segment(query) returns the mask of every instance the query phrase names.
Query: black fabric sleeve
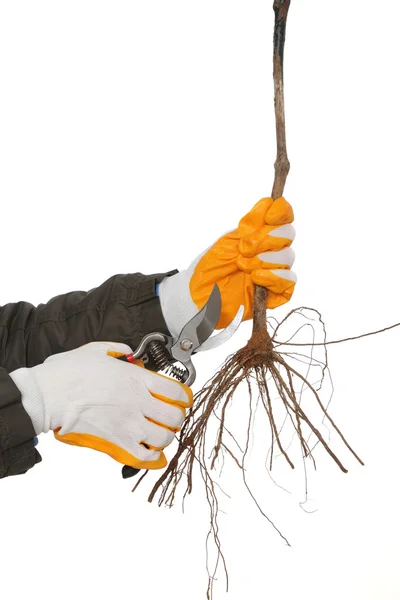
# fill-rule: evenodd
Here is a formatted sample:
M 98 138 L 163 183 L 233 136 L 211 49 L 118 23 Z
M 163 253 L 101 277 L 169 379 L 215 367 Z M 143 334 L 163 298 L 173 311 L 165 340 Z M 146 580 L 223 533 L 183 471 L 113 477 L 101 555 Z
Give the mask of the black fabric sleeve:
M 0 306 L 0 477 L 24 472 L 41 460 L 33 442 L 34 432 L 32 424 L 22 405 L 20 394 L 8 373 L 22 367 L 34 367 L 51 355 L 70 350 L 94 341 L 110 341 L 127 343 L 133 350 L 146 334 L 156 331 L 166 334 L 170 333 L 163 317 L 159 299 L 156 293 L 156 285 L 166 277 L 175 274 L 176 270 L 164 274 L 144 275 L 140 273 L 115 275 L 98 287 L 87 292 L 79 291 L 63 294 L 35 307 L 26 301 Z
M 29 416 L 24 409 L 21 400 L 21 396 L 19 391 L 5 369 L 0 368 L 0 478 L 12 475 L 25 473 L 29 469 L 37 463 L 41 461 L 41 457 L 34 445 L 34 438 L 35 434 L 31 420 Z

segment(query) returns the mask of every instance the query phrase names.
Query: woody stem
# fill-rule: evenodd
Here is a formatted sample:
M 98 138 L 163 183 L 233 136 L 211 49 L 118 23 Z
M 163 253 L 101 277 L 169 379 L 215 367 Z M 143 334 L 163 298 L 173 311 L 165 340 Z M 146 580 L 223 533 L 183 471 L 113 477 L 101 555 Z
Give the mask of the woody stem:
M 271 197 L 275 200 L 283 195 L 286 180 L 290 169 L 290 165 L 287 154 L 284 97 L 283 63 L 286 31 L 287 18 L 291 0 L 274 0 L 273 8 L 275 13 L 274 35 L 273 46 L 273 70 L 275 115 L 276 127 L 277 155 L 275 163 L 275 173 L 272 193 Z M 253 328 L 253 335 L 258 332 L 266 330 L 266 309 L 267 289 L 261 286 L 255 284 L 254 291 Z

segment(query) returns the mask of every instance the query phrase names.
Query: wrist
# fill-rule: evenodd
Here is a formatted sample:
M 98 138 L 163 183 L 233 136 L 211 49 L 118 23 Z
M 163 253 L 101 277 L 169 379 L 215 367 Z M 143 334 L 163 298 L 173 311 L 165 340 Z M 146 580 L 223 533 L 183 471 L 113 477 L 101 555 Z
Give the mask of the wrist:
M 163 316 L 169 330 L 173 338 L 177 339 L 182 329 L 188 322 L 199 310 L 191 297 L 189 284 L 194 268 L 190 268 L 173 275 L 162 280 L 158 287 L 158 293 Z
M 24 408 L 31 420 L 36 435 L 38 435 L 44 431 L 44 407 L 43 398 L 39 387 L 36 381 L 33 371 L 36 367 L 31 368 L 20 368 L 8 374 L 14 382 L 21 394 L 21 401 Z

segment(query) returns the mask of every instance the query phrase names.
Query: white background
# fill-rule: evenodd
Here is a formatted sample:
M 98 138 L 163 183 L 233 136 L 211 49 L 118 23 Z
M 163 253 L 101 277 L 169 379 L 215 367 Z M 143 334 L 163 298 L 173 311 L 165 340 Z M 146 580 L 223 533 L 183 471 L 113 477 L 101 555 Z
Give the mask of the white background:
M 115 273 L 138 271 L 148 273 L 186 267 L 192 258 L 222 233 L 235 226 L 239 218 L 271 190 L 275 149 L 271 63 L 272 1 L 226 1 L 25 1 L 0 3 L 0 119 L 1 273 L 0 304 L 22 300 L 41 303 L 60 293 L 94 287 Z M 292 0 L 285 60 L 288 146 L 292 167 L 285 194 L 295 209 L 298 286 L 290 306 L 316 306 L 324 315 L 330 339 L 356 334 L 400 321 L 397 268 L 399 200 L 398 165 L 399 116 L 398 55 L 398 2 Z M 224 488 L 232 498 L 222 500 L 221 531 L 230 573 L 230 593 L 226 597 L 222 573 L 216 586 L 217 598 L 324 600 L 392 600 L 400 598 L 399 549 L 399 329 L 383 335 L 329 348 L 329 358 L 336 389 L 331 412 L 367 465 L 361 468 L 335 438 L 334 447 L 350 470 L 346 476 L 317 449 L 318 471 L 310 479 L 310 515 L 298 507 L 303 495 L 301 460 L 294 474 L 280 461 L 273 475 L 292 495 L 275 486 L 262 468 L 254 478 L 262 506 L 292 543 L 287 547 L 249 501 L 236 474 L 224 479 Z M 6 598 L 134 598 L 205 599 L 205 539 L 208 515 L 201 481 L 183 516 L 179 506 L 169 510 L 146 503 L 146 486 L 137 494 L 130 494 L 132 480 L 122 481 L 119 466 L 103 454 L 59 444 L 49 435 L 39 437 L 43 462 L 25 475 L 0 482 L 0 596 Z M 197 390 L 227 353 L 239 348 L 249 338 L 250 324 L 246 323 L 224 349 L 197 358 Z M 275 312 L 283 318 L 288 306 Z M 235 401 L 246 402 L 245 391 Z

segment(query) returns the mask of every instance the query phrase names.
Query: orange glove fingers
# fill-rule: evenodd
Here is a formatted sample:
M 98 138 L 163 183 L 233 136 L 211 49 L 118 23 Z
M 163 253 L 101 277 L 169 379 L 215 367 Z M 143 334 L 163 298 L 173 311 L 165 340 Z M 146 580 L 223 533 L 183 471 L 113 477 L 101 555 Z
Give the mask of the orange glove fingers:
M 235 232 L 239 238 L 250 235 L 266 224 L 266 216 L 274 201 L 270 198 L 263 198 L 254 205 L 250 212 L 245 215 L 240 221 L 237 229 Z
M 57 440 L 67 444 L 89 448 L 106 454 L 118 462 L 135 468 L 144 469 L 160 469 L 166 467 L 167 460 L 163 452 L 160 453 L 150 450 L 145 454 L 154 454 L 154 459 L 141 460 L 136 457 L 118 445 L 114 443 L 97 436 L 89 434 L 70 432 L 62 436 L 58 434 L 59 429 L 54 431 L 54 436 Z
M 272 205 L 267 209 L 265 217 L 265 223 L 269 225 L 282 225 L 292 223 L 294 220 L 294 214 L 291 205 L 287 202 L 285 198 L 281 197 L 274 201 L 273 201 Z
M 291 205 L 282 197 L 274 201 L 270 198 L 263 198 L 256 203 L 250 212 L 245 215 L 240 221 L 236 232 L 240 238 L 247 236 L 259 229 L 264 225 L 277 226 L 292 223 L 294 220 L 294 214 Z
M 288 247 L 278 252 L 264 252 L 252 258 L 239 257 L 237 261 L 237 265 L 239 269 L 247 273 L 251 273 L 255 270 L 262 269 L 290 269 L 293 265 L 295 258 L 295 254 L 292 248 Z
M 277 251 L 291 245 L 295 235 L 295 231 L 293 226 L 289 224 L 277 227 L 275 226 L 265 225 L 259 230 L 250 235 L 243 238 L 239 241 L 239 252 L 246 257 L 252 257 L 262 252 L 273 251 Z
M 254 283 L 266 287 L 268 290 L 268 297 L 271 294 L 282 295 L 283 297 L 282 302 L 273 306 L 267 301 L 267 307 L 272 308 L 288 301 L 292 296 L 296 282 L 296 278 L 293 272 L 283 269 L 277 269 L 273 271 L 266 269 L 256 269 L 251 274 L 251 278 Z
M 272 292 L 268 291 L 267 298 L 266 309 L 273 309 L 283 305 L 287 303 L 291 299 L 293 292 L 294 288 L 290 289 L 292 290 L 288 290 L 281 294 L 276 294 Z

